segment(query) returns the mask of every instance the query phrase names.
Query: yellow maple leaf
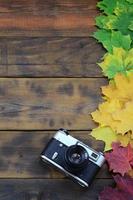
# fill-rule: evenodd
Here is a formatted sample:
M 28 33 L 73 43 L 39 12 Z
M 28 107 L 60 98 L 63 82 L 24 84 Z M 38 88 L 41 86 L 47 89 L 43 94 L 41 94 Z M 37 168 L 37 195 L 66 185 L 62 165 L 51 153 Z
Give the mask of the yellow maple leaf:
M 112 116 L 112 112 L 113 114 L 116 110 L 121 109 L 121 105 L 119 101 L 120 100 L 114 99 L 110 100 L 112 101 L 107 101 L 99 105 L 98 109 L 99 107 L 99 109 L 94 112 L 92 112 L 92 116 L 94 121 L 98 123 L 99 123 L 100 126 L 109 126 L 114 130 L 116 129 L 117 121 L 114 120 Z
M 130 142 L 131 147 L 133 147 L 133 145 L 132 132 L 128 132 L 128 133 L 124 135 L 118 134 L 111 129 L 111 128 L 106 126 L 102 127 L 99 126 L 99 127 L 92 130 L 91 135 L 96 138 L 95 139 L 104 141 L 105 142 L 105 146 L 104 151 L 107 151 L 112 149 L 112 142 L 118 142 L 122 145 L 120 146 L 126 147 Z
M 117 134 L 109 127 L 99 127 L 97 128 L 92 130 L 91 135 L 97 139 L 97 140 L 101 140 L 105 142 L 105 146 L 104 151 L 107 151 L 112 149 L 112 145 L 111 147 L 112 142 L 118 141 L 117 140 Z
M 120 101 L 125 103 L 125 102 L 133 100 L 133 73 L 129 73 L 131 74 L 128 74 L 128 76 L 125 76 L 121 74 L 117 74 L 114 79 L 115 80 L 110 81 L 109 85 L 107 86 L 103 86 L 102 89 L 102 93 L 105 95 L 106 99 L 110 99 L 108 100 L 115 98 L 120 100 Z
M 113 113 L 112 114 L 114 120 L 118 122 L 116 123 L 115 124 L 115 128 L 118 134 L 119 133 L 123 134 L 129 131 L 132 131 L 133 133 L 133 101 L 130 101 L 126 103 L 124 108 L 120 110 L 117 110 Z
M 118 134 L 117 133 L 117 138 L 118 142 L 122 143 L 121 144 L 121 146 L 126 147 L 130 142 L 131 147 L 133 147 L 133 141 L 132 136 L 132 132 L 129 132 L 124 135 Z
M 119 134 L 119 133 L 123 135 L 129 131 L 133 131 L 133 73 L 131 73 L 127 76 L 125 76 L 120 74 L 116 75 L 113 81 L 110 81 L 109 85 L 107 86 L 102 87 L 103 94 L 106 95 L 103 97 L 106 101 L 99 105 L 98 109 L 94 112 L 92 112 L 92 116 L 94 121 L 100 124 L 98 125 L 101 126 L 107 126 L 111 127 L 113 131 Z M 133 138 L 133 133 L 132 135 L 132 140 Z

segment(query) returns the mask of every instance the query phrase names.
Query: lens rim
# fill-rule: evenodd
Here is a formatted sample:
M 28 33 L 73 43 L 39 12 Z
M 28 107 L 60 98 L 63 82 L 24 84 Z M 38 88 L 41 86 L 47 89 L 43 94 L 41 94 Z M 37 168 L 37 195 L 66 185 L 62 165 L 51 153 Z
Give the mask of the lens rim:
M 88 162 L 89 158 L 89 156 L 85 148 L 80 145 L 76 144 L 77 145 L 73 145 L 67 148 L 65 155 L 65 160 L 68 165 L 69 165 L 70 169 L 74 170 L 72 169 L 76 170 L 75 171 L 80 169 L 84 167 L 85 167 Z M 81 161 L 80 163 L 76 163 L 72 162 L 71 157 L 72 154 L 77 147 L 78 150 L 81 154 Z

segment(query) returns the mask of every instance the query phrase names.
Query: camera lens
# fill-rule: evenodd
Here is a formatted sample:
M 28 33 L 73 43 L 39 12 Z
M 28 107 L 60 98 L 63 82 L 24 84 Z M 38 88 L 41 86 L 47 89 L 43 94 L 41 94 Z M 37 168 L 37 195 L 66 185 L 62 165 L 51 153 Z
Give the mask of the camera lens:
M 75 169 L 73 170 L 78 170 L 82 168 L 87 164 L 88 158 L 89 157 L 87 151 L 82 146 L 78 145 L 72 145 L 74 146 L 70 146 L 67 150 L 65 156 L 66 161 L 70 168 Z

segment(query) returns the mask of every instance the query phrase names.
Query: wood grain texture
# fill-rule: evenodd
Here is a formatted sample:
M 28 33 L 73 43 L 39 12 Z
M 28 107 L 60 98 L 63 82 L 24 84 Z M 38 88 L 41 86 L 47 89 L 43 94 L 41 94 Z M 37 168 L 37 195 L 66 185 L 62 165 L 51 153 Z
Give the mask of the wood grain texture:
M 39 159 L 40 154 L 47 143 L 55 133 L 55 131 L 43 131 L 39 132 L 35 131 L 18 131 L 20 132 L 14 131 L 11 132 L 7 131 L 0 131 L 0 178 L 5 178 L 3 177 L 10 178 L 43 178 L 52 179 L 65 177 L 60 173 L 59 173 L 52 168 L 53 167 L 48 167 L 47 165 L 40 162 L 40 157 Z M 98 151 L 103 151 L 104 145 L 105 144 L 101 141 L 97 141 L 91 136 L 89 131 L 70 131 L 71 135 L 77 138 Z M 96 178 L 111 178 L 107 165 L 105 164 L 99 172 Z
M 21 77 L 25 76 L 36 77 L 103 77 L 100 69 L 96 63 L 100 60 L 105 51 L 103 49 L 100 45 L 98 45 L 94 39 L 89 37 L 87 38 L 59 38 L 55 37 L 51 38 L 48 37 L 44 38 L 27 38 L 15 39 L 9 38 L 11 39 L 0 38 L 0 77 L 5 76 L 12 77 L 17 76 Z
M 89 38 L 60 38 L 55 37 L 51 38 L 28 38 L 5 40 L 1 41 L 7 46 L 7 63 L 10 64 L 41 64 L 54 65 L 54 64 L 58 65 L 62 65 L 62 68 L 69 65 L 70 66 L 75 65 L 84 67 L 84 64 L 89 64 L 87 65 L 91 68 L 96 68 L 96 62 L 101 58 L 104 53 L 104 52 L 100 45 L 97 45 L 96 41 L 92 38 L 88 37 Z
M 3 200 L 12 200 L 10 199 L 17 200 L 75 200 L 89 200 L 97 200 L 98 198 L 99 193 L 103 190 L 104 187 L 108 186 L 112 186 L 114 185 L 113 181 L 109 179 L 103 180 L 95 180 L 91 186 L 91 187 L 85 190 L 85 189 L 79 187 L 74 183 L 73 183 L 69 180 L 47 180 L 38 179 L 34 180 L 0 180 L 0 199 Z
M 93 38 L 60 38 L 55 37 L 51 38 L 31 38 L 11 39 L 13 38 L 8 39 L 0 38 L 0 76 L 16 77 L 21 77 L 25 76 L 32 77 L 102 77 L 101 71 L 96 62 L 98 62 L 104 53 L 104 50 L 96 42 Z
M 3 77 L 7 76 L 9 74 L 7 73 L 8 67 L 5 65 L 0 65 L 0 78 Z
M 88 130 L 94 127 L 95 125 L 91 118 L 90 113 L 97 108 L 98 104 L 101 100 L 101 92 L 100 87 L 106 84 L 106 79 L 86 78 L 56 78 L 58 79 L 50 78 L 41 79 L 37 78 L 36 79 L 28 78 L 18 78 L 14 79 L 2 78 L 0 80 L 0 129 L 5 130 L 13 129 L 20 130 L 28 130 L 36 129 L 34 130 L 51 129 L 57 129 L 61 127 L 65 127 L 69 129 L 78 130 Z
M 26 14 L 32 13 L 33 14 L 37 14 L 42 13 L 40 14 L 44 15 L 57 12 L 66 12 L 70 13 L 75 12 L 79 13 L 80 12 L 86 12 L 86 13 L 90 10 L 96 10 L 96 6 L 97 0 L 57 0 L 27 0 L 12 0 L 11 2 L 8 0 L 0 0 L 0 13 L 2 14 L 4 13 L 17 14 L 15 13 L 20 14 L 20 13 L 25 15 Z
M 0 76 L 15 77 L 21 77 L 25 76 L 32 77 L 102 77 L 101 71 L 96 62 L 100 61 L 100 59 L 104 53 L 104 50 L 98 45 L 94 39 L 89 37 L 87 38 L 60 38 L 55 37 L 51 38 L 31 38 L 11 39 L 13 38 L 8 39 L 0 38 Z
M 24 0 L 19 0 L 21 1 L 16 0 L 8 1 L 1 0 L 0 3 L 0 36 L 51 36 L 55 35 L 62 36 L 88 36 L 94 29 L 94 23 L 95 25 L 94 19 L 97 14 L 96 7 L 96 0 L 91 0 L 87 1 L 87 0 L 82 1 L 70 0 L 66 1 L 56 0 L 57 1 L 52 0 L 48 1 L 36 0 L 32 0 L 28 1 Z

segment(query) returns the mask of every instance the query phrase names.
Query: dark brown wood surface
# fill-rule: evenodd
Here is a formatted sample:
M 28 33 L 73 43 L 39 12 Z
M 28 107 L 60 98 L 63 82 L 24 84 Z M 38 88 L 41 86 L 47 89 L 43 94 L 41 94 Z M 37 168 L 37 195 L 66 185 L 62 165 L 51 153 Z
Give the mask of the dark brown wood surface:
M 25 77 L 23 76 L 32 77 L 103 77 L 100 69 L 96 63 L 100 60 L 104 52 L 101 46 L 97 44 L 95 40 L 91 37 L 74 37 L 76 38 L 68 37 L 39 37 L 33 38 L 26 38 L 0 38 L 0 76 L 2 77 L 6 76 L 11 77 Z
M 98 107 L 98 103 L 102 102 L 100 86 L 107 84 L 107 80 L 103 76 L 100 69 L 96 63 L 100 61 L 105 52 L 103 48 L 91 37 L 95 29 L 95 18 L 99 13 L 96 8 L 97 0 L 0 0 L 0 200 L 84 200 L 94 200 L 98 199 L 98 194 L 102 191 L 104 187 L 114 184 L 108 170 L 107 164 L 105 163 L 90 188 L 85 190 L 73 183 L 51 167 L 41 164 L 39 156 L 42 150 L 57 129 L 61 127 L 67 128 L 73 136 L 78 138 L 98 151 L 103 151 L 104 145 L 103 141 L 96 141 L 90 134 L 91 129 L 97 126 L 91 119 L 90 113 Z
M 42 150 L 54 133 L 54 131 L 1 131 L 0 134 L 0 177 L 2 178 L 6 177 L 11 178 L 51 178 L 51 179 L 64 177 L 59 172 L 55 173 L 55 170 L 44 165 L 40 162 L 39 156 Z M 86 131 L 71 131 L 71 135 L 72 135 L 80 140 L 81 140 L 90 146 L 99 151 L 103 150 L 105 144 L 101 141 L 96 141 L 91 135 L 90 137 L 90 132 Z M 98 174 L 96 178 L 111 178 L 111 177 L 108 171 L 107 165 L 105 164 Z
M 0 0 L 0 15 L 1 13 L 0 22 L 0 35 L 3 36 L 26 36 L 66 36 L 87 36 L 92 33 L 93 30 L 95 30 L 94 23 L 95 23 L 94 18 L 97 14 L 96 7 L 96 0 L 66 0 L 37 0 L 11 0 L 13 1 L 5 0 Z
M 65 127 L 72 130 L 89 130 L 95 127 L 95 125 L 90 116 L 91 112 L 97 108 L 98 102 L 102 101 L 101 98 L 100 86 L 105 85 L 106 79 L 88 78 L 29 78 L 0 78 L 0 97 L 1 99 L 0 104 L 1 108 L 0 113 L 0 129 L 3 130 L 23 130 L 32 130 L 57 129 L 60 127 Z
M 0 181 L 0 199 L 5 200 L 12 200 L 10 199 L 17 200 L 74 200 L 72 199 L 81 200 L 97 200 L 98 195 L 99 193 L 103 188 L 103 186 L 111 186 L 114 184 L 112 180 L 113 179 L 105 179 L 99 180 L 101 179 L 95 179 L 88 192 L 87 190 L 86 190 L 65 179 L 64 180 L 60 179 L 53 179 L 55 180 L 47 179 L 24 179 L 20 180 L 16 179 L 8 179 L 10 180 L 6 180 Z

